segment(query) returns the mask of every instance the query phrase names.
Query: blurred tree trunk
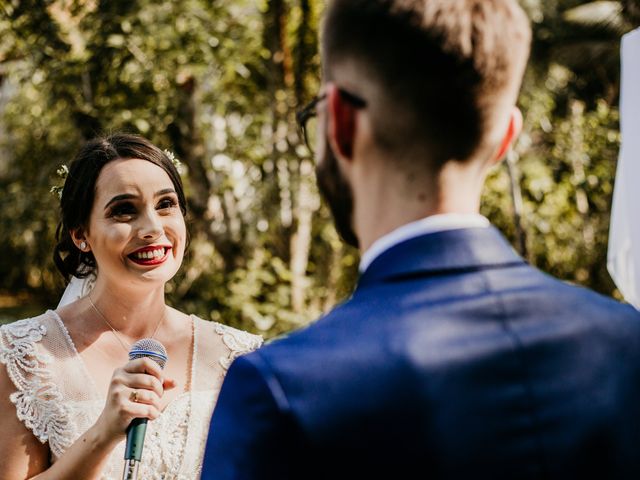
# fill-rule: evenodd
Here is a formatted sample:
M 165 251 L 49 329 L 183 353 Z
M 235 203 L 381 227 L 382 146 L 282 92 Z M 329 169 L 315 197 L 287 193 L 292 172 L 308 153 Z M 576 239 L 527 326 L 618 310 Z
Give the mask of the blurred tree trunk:
M 191 76 L 181 80 L 178 86 L 176 117 L 175 121 L 169 125 L 168 130 L 178 158 L 188 166 L 189 181 L 194 193 L 190 195 L 190 208 L 192 212 L 192 236 L 203 236 L 214 245 L 223 260 L 225 272 L 230 273 L 236 268 L 238 258 L 241 254 L 241 248 L 238 242 L 233 240 L 231 225 L 231 215 L 224 198 L 220 198 L 220 204 L 223 210 L 224 220 L 226 227 L 224 232 L 213 233 L 210 227 L 212 216 L 208 206 L 210 198 L 216 196 L 220 197 L 219 192 L 214 191 L 214 187 L 210 181 L 205 163 L 206 148 L 197 126 L 196 87 L 196 80 Z
M 292 308 L 295 313 L 303 313 L 307 301 L 306 294 L 309 282 L 307 274 L 312 238 L 313 215 L 316 203 L 315 191 L 312 187 L 313 171 L 313 164 L 311 160 L 305 159 L 300 161 L 295 161 L 295 176 L 298 185 L 297 194 L 297 226 L 291 242 L 292 302 Z M 308 0 L 300 0 L 301 16 L 297 31 L 296 46 L 296 59 L 294 75 L 294 81 L 295 107 L 300 108 L 308 95 L 305 85 L 305 79 L 309 68 L 311 52 L 309 35 L 310 5 Z M 297 132 L 297 127 L 295 120 L 295 110 L 289 112 L 290 132 Z M 293 139 L 294 145 L 298 143 L 298 139 Z
M 267 9 L 264 14 L 264 23 L 263 44 L 269 53 L 265 70 L 268 96 L 272 99 L 271 108 L 271 123 L 269 143 L 270 158 L 274 166 L 272 179 L 275 187 L 278 191 L 280 232 L 283 237 L 282 244 L 287 245 L 292 221 L 290 180 L 288 170 L 279 141 L 282 130 L 286 133 L 286 123 L 280 128 L 282 123 L 286 121 L 287 106 L 285 84 L 285 31 L 282 26 L 285 19 L 285 8 L 283 0 L 269 0 Z
M 312 161 L 303 159 L 300 163 L 299 178 L 299 188 L 297 194 L 297 228 L 291 240 L 291 261 L 292 283 L 292 307 L 295 313 L 302 313 L 305 306 L 306 297 L 305 293 L 308 285 L 308 280 L 306 274 L 308 265 L 311 242 L 312 223 L 315 200 L 310 179 L 313 172 Z
M 523 258 L 530 260 L 528 255 L 527 242 L 526 227 L 523 223 L 523 202 L 521 186 L 521 175 L 517 165 L 519 156 L 515 150 L 511 150 L 507 155 L 505 162 L 510 182 L 510 192 L 513 210 L 513 219 L 516 231 L 516 243 L 517 250 Z
M 314 196 L 309 180 L 313 172 L 310 161 L 299 161 L 294 151 L 299 139 L 289 137 L 291 132 L 296 132 L 295 117 L 295 107 L 300 104 L 306 93 L 304 84 L 305 68 L 308 63 L 306 41 L 309 29 L 310 9 L 308 1 L 303 0 L 301 4 L 301 21 L 297 30 L 296 60 L 295 64 L 287 38 L 287 26 L 290 19 L 288 10 L 283 0 L 270 0 L 265 15 L 265 30 L 264 43 L 270 53 L 270 63 L 268 83 L 274 99 L 272 111 L 272 159 L 277 168 L 278 181 L 280 190 L 280 218 L 284 235 L 289 239 L 289 268 L 291 272 L 291 305 L 294 312 L 299 313 L 304 311 L 306 300 L 305 292 L 308 285 L 307 272 L 310 251 Z M 290 97 L 293 90 L 294 98 Z
M 301 14 L 300 23 L 297 30 L 296 47 L 295 76 L 295 98 L 298 106 L 302 106 L 305 102 L 308 93 L 307 91 L 305 79 L 310 69 L 310 61 L 313 51 L 311 42 L 315 42 L 316 38 L 311 38 L 311 29 L 309 23 L 311 19 L 311 10 L 309 0 L 300 0 L 300 6 Z
M 594 227 L 590 219 L 590 214 L 589 201 L 585 186 L 587 181 L 586 174 L 587 163 L 589 158 L 586 152 L 587 148 L 584 138 L 584 123 L 585 103 L 575 99 L 570 102 L 570 113 L 571 130 L 569 138 L 570 146 L 568 154 L 572 167 L 573 172 L 571 181 L 575 188 L 575 194 L 576 210 L 583 218 L 583 227 L 582 231 L 584 247 L 588 250 L 592 250 L 594 245 L 595 237 Z

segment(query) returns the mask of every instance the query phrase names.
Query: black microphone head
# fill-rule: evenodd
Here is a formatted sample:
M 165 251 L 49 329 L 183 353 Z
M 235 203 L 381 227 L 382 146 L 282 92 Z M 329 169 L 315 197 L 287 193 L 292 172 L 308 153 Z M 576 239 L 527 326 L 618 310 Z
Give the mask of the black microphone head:
M 129 353 L 129 359 L 132 360 L 146 357 L 154 361 L 163 369 L 165 366 L 168 359 L 167 353 L 165 347 L 157 340 L 150 338 L 143 338 L 133 344 Z

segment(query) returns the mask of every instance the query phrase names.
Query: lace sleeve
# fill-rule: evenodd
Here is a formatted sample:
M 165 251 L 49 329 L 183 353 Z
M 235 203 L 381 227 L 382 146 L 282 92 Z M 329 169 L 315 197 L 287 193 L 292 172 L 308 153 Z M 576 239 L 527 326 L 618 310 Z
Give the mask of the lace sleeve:
M 220 358 L 219 362 L 225 372 L 227 371 L 233 361 L 239 356 L 255 350 L 261 346 L 263 342 L 262 336 L 253 334 L 224 325 L 216 323 L 215 327 L 216 331 L 222 338 L 224 344 L 229 348 L 229 352 L 227 356 Z
M 47 327 L 41 322 L 42 317 L 36 317 L 0 326 L 0 362 L 5 365 L 8 376 L 16 387 L 16 391 L 10 395 L 10 401 L 15 405 L 18 419 L 43 443 L 48 442 L 53 453 L 58 455 L 68 447 L 75 435 L 68 419 L 68 413 L 62 401 L 62 396 L 57 385 L 52 381 L 49 367 L 52 361 L 51 355 L 37 347 L 47 333 Z

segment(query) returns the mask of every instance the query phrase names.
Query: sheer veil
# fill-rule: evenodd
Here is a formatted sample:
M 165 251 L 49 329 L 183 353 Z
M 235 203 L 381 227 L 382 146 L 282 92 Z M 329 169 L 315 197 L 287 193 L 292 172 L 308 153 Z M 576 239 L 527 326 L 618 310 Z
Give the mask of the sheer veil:
M 63 294 L 58 304 L 57 308 L 64 306 L 84 297 L 90 293 L 95 283 L 96 276 L 92 274 L 84 278 L 72 277 Z
M 620 107 L 622 141 L 616 175 L 610 227 L 607 266 L 613 280 L 625 299 L 636 308 L 640 308 L 640 216 L 637 209 L 640 204 L 640 54 L 640 28 L 623 36 L 621 48 L 622 77 Z

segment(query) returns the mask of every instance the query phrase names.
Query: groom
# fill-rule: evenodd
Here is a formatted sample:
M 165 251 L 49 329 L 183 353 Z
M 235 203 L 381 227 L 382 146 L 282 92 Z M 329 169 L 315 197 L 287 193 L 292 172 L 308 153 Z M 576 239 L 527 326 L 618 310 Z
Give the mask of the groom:
M 526 264 L 478 211 L 483 182 L 488 170 L 504 156 L 520 130 L 522 117 L 515 105 L 529 49 L 531 27 L 516 0 L 333 0 L 329 4 L 322 35 L 323 83 L 319 96 L 302 113 L 303 120 L 317 113 L 320 124 L 316 151 L 318 181 L 344 239 L 359 246 L 362 253 L 361 274 L 354 296 L 313 325 L 235 361 L 227 374 L 211 424 L 202 478 L 207 480 L 254 479 L 495 479 L 640 478 L 640 316 L 634 309 L 580 288 L 555 280 Z

